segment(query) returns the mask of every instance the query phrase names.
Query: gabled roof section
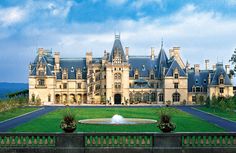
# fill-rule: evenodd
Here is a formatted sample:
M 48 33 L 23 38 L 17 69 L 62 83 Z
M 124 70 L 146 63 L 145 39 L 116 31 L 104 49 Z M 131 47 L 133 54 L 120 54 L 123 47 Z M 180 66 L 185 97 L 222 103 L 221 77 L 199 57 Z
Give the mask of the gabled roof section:
M 61 79 L 62 77 L 62 69 L 68 69 L 68 79 L 76 79 L 76 69 L 80 69 L 82 74 L 82 79 L 86 79 L 87 77 L 87 76 L 86 59 L 84 58 L 68 59 L 70 58 L 61 58 L 60 61 L 60 65 L 61 69 L 59 73 L 57 73 L 57 79 Z
M 109 58 L 109 62 L 113 62 L 112 61 L 114 57 L 115 51 L 117 51 L 121 54 L 122 58 L 122 61 L 125 62 L 126 62 L 126 60 L 124 52 L 121 41 L 120 40 L 120 35 L 115 35 L 115 39 L 111 53 Z
M 46 66 L 46 74 L 47 76 L 51 76 L 55 74 L 53 74 L 54 68 L 54 60 L 50 52 L 46 52 L 46 54 L 44 54 L 41 56 L 37 55 L 34 61 L 35 62 L 31 64 L 31 75 L 34 76 L 36 75 L 37 67 L 40 64 L 42 64 Z
M 188 92 L 192 92 L 192 88 L 193 86 L 198 87 L 203 87 L 203 91 L 206 92 L 207 92 L 208 81 L 208 77 L 210 72 L 209 70 L 202 70 L 198 73 L 194 73 L 196 72 L 193 70 L 189 70 L 188 73 Z
M 158 67 L 156 75 L 159 79 L 160 77 L 161 79 L 162 75 L 163 68 L 167 68 L 168 66 L 168 58 L 163 48 L 163 42 L 162 42 L 160 51 L 157 58 L 157 63 Z
M 224 79 L 224 85 L 232 85 L 231 81 L 229 77 L 223 67 L 223 64 L 221 63 L 217 63 L 216 66 L 216 70 L 213 75 L 212 77 L 211 84 L 212 85 L 219 85 L 219 77 L 222 75 Z
M 153 70 L 154 71 L 154 75 L 157 68 L 157 61 L 156 59 L 152 60 L 149 56 L 129 56 L 129 61 L 128 61 L 130 65 L 130 69 L 129 76 L 132 77 L 134 76 L 134 73 L 136 69 L 139 71 L 139 76 L 142 77 L 149 77 L 149 72 Z
M 181 70 L 181 68 L 177 61 L 174 59 L 171 64 L 166 74 L 166 76 L 173 76 L 174 70 L 177 69 L 178 69 L 179 75 L 180 76 L 186 76 L 186 74 L 182 68 Z

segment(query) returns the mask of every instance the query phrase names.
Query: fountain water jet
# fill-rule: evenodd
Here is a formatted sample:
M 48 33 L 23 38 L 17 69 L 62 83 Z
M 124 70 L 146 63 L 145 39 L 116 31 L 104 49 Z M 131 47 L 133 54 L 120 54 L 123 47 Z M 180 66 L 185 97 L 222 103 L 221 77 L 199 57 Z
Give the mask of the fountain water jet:
M 158 122 L 155 120 L 147 119 L 131 118 L 124 118 L 123 116 L 116 114 L 111 118 L 105 118 L 89 119 L 79 120 L 79 123 L 86 124 L 95 124 L 112 125 L 125 125 L 142 124 L 152 124 Z

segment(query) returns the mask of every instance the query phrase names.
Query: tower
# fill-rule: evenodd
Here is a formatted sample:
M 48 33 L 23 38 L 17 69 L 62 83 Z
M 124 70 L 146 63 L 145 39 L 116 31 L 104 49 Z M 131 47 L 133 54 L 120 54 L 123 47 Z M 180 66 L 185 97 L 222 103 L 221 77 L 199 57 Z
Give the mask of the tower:
M 106 69 L 106 99 L 109 104 L 125 104 L 129 99 L 129 64 L 128 64 L 126 56 L 124 52 L 120 38 L 120 35 L 115 35 L 115 38 L 114 42 L 108 62 Z

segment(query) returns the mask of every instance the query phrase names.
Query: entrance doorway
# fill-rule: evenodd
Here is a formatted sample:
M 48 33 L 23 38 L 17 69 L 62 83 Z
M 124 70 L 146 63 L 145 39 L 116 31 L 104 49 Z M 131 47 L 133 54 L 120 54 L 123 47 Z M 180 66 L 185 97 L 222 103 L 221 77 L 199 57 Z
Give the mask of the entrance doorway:
M 121 94 L 115 94 L 114 97 L 114 104 L 121 104 Z

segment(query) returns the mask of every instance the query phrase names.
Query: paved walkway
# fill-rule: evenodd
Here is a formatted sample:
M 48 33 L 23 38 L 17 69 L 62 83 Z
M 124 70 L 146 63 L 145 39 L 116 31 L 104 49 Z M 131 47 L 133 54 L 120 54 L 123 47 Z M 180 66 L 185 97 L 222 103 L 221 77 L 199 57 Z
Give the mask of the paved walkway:
M 24 123 L 32 120 L 43 115 L 52 111 L 53 111 L 59 107 L 43 107 L 45 108 L 40 110 L 29 114 L 16 118 L 13 119 L 2 123 L 0 123 L 0 132 L 6 132 L 13 128 L 14 128 Z
M 208 122 L 216 125 L 223 128 L 227 131 L 232 132 L 236 132 L 236 122 L 232 122 L 228 120 L 212 115 L 195 109 L 191 107 L 178 106 L 174 107 L 183 111 L 193 115 L 207 121 Z

